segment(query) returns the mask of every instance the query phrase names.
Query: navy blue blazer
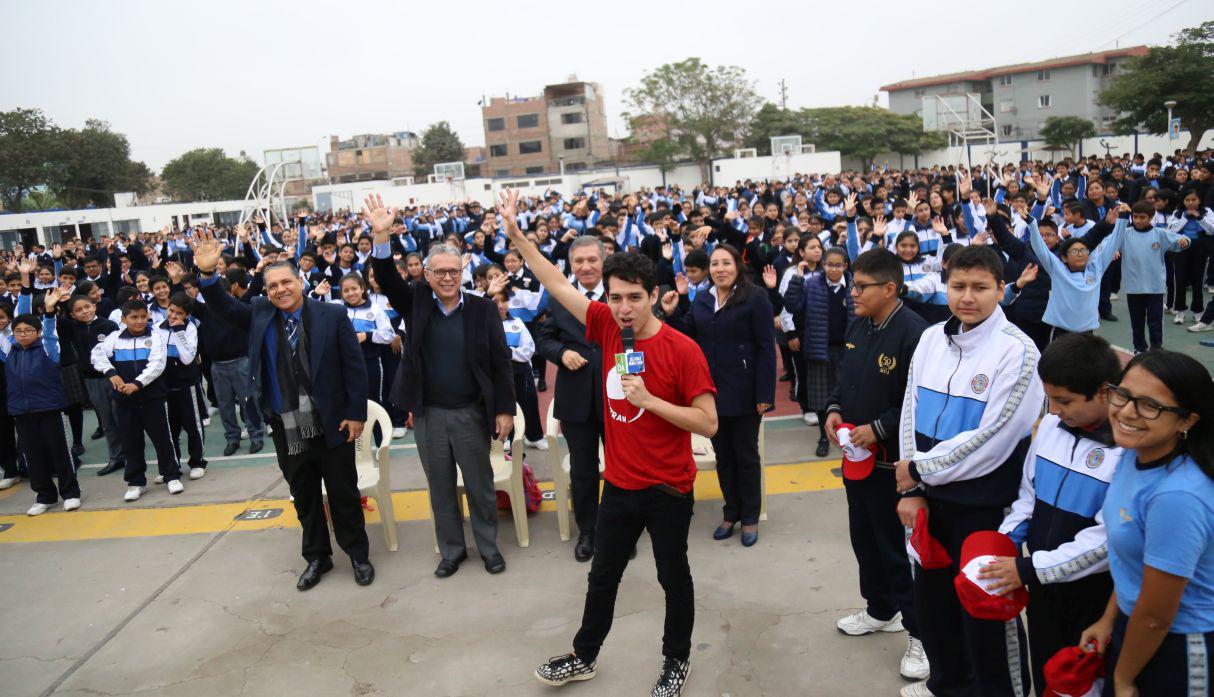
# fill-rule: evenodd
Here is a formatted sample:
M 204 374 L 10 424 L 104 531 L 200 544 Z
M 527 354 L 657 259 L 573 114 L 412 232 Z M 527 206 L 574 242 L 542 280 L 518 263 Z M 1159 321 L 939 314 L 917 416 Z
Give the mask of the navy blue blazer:
M 731 302 L 719 311 L 715 311 L 716 298 L 709 291 L 701 291 L 690 304 L 683 298 L 679 308 L 669 320 L 670 325 L 698 342 L 705 356 L 716 388 L 718 416 L 729 417 L 754 414 L 758 403 L 775 404 L 776 367 L 775 362 L 776 349 L 773 322 L 773 309 L 764 289 L 750 286 L 745 297 Z
M 309 374 L 312 382 L 311 395 L 320 415 L 327 445 L 332 449 L 347 441 L 349 435 L 338 428 L 342 420 L 365 422 L 367 418 L 367 374 L 362 352 L 344 307 L 304 298 L 304 329 L 308 339 Z M 273 331 L 273 322 L 279 311 L 266 297 L 255 297 L 249 305 L 233 297 L 216 282 L 200 286 L 208 311 L 214 312 L 228 322 L 249 332 L 248 352 L 250 379 L 260 393 L 270 383 L 264 374 L 270 362 L 264 358 L 267 331 Z

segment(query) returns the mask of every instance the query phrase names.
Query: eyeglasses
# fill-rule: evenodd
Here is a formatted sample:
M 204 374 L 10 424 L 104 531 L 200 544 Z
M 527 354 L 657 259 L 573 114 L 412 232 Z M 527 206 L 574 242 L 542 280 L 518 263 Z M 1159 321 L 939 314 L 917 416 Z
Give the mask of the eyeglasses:
M 461 269 L 430 269 L 429 272 L 437 278 L 457 278 L 461 273 Z
M 39 331 L 33 327 L 25 326 L 23 327 L 18 327 L 13 329 L 13 335 L 22 334 L 35 334 Z
M 1136 397 L 1122 387 L 1108 382 L 1105 386 L 1106 395 L 1111 405 L 1118 407 L 1123 407 L 1133 401 L 1137 414 L 1146 420 L 1155 420 L 1165 411 L 1177 414 L 1180 419 L 1187 418 L 1192 411 L 1178 406 L 1165 406 L 1150 398 L 1144 397 Z
M 1086 256 L 1090 254 L 1090 250 L 1086 248 L 1078 247 L 1073 247 L 1067 251 L 1068 255 L 1075 256 Z
M 852 294 L 859 295 L 863 294 L 866 289 L 870 287 L 877 287 L 885 285 L 890 282 L 876 282 L 868 283 L 854 282 L 852 288 Z

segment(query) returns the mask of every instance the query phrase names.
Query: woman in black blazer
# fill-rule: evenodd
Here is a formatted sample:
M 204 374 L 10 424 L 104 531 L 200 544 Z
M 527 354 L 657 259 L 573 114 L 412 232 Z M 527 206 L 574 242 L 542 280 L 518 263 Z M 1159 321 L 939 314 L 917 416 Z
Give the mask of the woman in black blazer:
M 688 302 L 686 282 L 680 274 L 677 291 L 670 291 L 663 297 L 662 304 L 672 326 L 696 340 L 703 350 L 717 388 L 718 430 L 712 441 L 717 460 L 717 471 L 724 498 L 723 521 L 713 534 L 715 540 L 723 540 L 732 536 L 735 524 L 742 523 L 742 544 L 749 547 L 757 541 L 761 498 L 761 466 L 758 450 L 758 431 L 762 414 L 773 407 L 775 396 L 775 340 L 772 320 L 773 309 L 765 291 L 750 281 L 738 250 L 727 244 L 718 244 L 710 255 L 709 274 L 713 283 L 708 292 L 699 293 L 694 302 Z

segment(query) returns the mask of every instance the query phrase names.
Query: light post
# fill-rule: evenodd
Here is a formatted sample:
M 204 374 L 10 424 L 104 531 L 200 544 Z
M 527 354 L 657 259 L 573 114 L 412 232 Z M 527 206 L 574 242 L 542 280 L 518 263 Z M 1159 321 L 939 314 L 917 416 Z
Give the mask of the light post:
M 1163 105 L 1168 109 L 1167 124 L 1167 131 L 1169 135 L 1169 139 L 1171 139 L 1171 128 L 1173 116 L 1173 110 L 1177 103 L 1175 100 L 1166 100 Z

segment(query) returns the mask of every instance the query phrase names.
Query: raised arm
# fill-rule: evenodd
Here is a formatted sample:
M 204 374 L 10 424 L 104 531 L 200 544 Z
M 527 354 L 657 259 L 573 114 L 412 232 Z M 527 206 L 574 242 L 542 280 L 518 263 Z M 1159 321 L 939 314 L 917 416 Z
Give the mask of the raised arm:
M 412 311 L 413 288 L 401 278 L 392 258 L 391 245 L 391 227 L 396 214 L 394 209 L 386 208 L 378 194 L 374 194 L 366 196 L 363 212 L 366 218 L 371 221 L 374 245 L 371 260 L 371 268 L 375 271 L 376 281 L 394 309 L 403 317 L 407 317 Z
M 527 265 L 553 298 L 584 324 L 590 301 L 573 287 L 558 268 L 544 256 L 534 244 L 528 240 L 516 223 L 518 195 L 517 189 L 507 189 L 500 193 L 500 201 L 498 209 L 508 236 L 518 251 L 522 254 Z

